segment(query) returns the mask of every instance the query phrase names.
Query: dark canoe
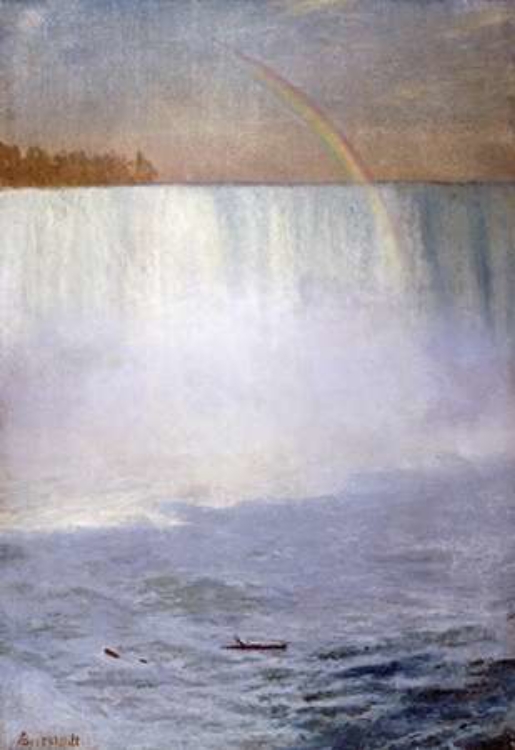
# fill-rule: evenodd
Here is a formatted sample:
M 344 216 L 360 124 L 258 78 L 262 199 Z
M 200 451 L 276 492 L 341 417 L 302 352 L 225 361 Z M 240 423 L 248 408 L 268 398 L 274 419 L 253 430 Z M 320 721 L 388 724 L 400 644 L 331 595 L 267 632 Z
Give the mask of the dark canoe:
M 104 654 L 110 657 L 115 659 L 119 659 L 120 658 L 120 654 L 115 651 L 114 649 L 108 648 L 104 648 Z
M 287 642 L 269 642 L 265 643 L 257 642 L 245 642 L 239 640 L 223 647 L 227 650 L 250 651 L 276 651 L 278 650 L 283 651 L 287 649 Z

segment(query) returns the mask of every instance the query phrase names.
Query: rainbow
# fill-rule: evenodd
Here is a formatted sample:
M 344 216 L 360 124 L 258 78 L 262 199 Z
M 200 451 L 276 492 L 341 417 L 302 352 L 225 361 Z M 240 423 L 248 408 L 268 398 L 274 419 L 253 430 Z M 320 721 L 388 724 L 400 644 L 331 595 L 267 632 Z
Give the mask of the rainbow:
M 402 269 L 401 245 L 396 227 L 382 196 L 374 181 L 373 176 L 348 139 L 336 127 L 327 114 L 300 89 L 267 65 L 238 51 L 232 49 L 229 51 L 251 70 L 255 79 L 260 82 L 281 101 L 308 126 L 311 131 L 317 135 L 326 149 L 342 168 L 344 179 L 366 186 L 376 222 L 376 229 L 382 234 L 384 250 L 384 259 L 388 270 L 398 275 Z

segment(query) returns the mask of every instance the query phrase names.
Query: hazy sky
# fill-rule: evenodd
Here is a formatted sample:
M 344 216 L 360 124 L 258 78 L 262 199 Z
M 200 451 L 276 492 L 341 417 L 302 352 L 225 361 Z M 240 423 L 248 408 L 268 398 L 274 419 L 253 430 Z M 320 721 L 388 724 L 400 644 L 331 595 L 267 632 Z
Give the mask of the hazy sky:
M 377 179 L 515 179 L 515 3 L 511 0 L 0 0 L 0 140 L 58 148 L 114 149 L 128 153 L 140 148 L 151 158 L 164 180 L 219 181 L 317 181 L 342 179 L 341 166 L 330 156 L 320 139 L 284 101 L 256 79 L 251 70 L 231 50 L 241 51 L 269 65 L 308 95 L 348 138 Z

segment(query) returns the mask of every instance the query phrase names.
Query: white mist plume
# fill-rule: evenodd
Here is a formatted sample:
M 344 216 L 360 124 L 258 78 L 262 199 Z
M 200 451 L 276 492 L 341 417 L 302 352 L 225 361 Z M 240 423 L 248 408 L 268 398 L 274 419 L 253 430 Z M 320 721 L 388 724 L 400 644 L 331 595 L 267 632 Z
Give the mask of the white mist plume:
M 0 282 L 3 293 L 2 428 L 3 454 L 11 472 L 29 472 L 32 466 L 78 473 L 82 480 L 111 474 L 161 480 L 168 497 L 223 503 L 245 497 L 300 496 L 338 491 L 353 472 L 430 464 L 447 455 L 468 458 L 510 451 L 509 385 L 506 378 L 507 338 L 500 325 L 509 315 L 508 279 L 501 273 L 509 244 L 491 249 L 488 305 L 499 334 L 496 341 L 483 321 L 485 299 L 477 278 L 477 257 L 467 248 L 467 201 L 477 209 L 477 194 L 465 194 L 455 225 L 450 211 L 448 227 L 460 257 L 441 257 L 436 276 L 430 264 L 431 254 L 417 228 L 418 190 L 390 191 L 387 198 L 405 221 L 408 257 L 398 258 L 402 280 L 397 297 L 381 285 L 380 247 L 365 192 L 358 188 L 135 189 L 10 194 L 2 196 L 0 212 L 4 260 Z M 441 315 L 435 281 L 447 274 L 454 295 L 452 313 Z M 488 196 L 502 207 L 510 195 L 506 189 Z

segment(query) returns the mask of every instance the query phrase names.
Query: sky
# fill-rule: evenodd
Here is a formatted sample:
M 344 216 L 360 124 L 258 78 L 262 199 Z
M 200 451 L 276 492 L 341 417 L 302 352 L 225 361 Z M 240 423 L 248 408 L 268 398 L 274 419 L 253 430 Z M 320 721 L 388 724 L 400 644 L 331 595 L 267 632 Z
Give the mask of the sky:
M 139 148 L 153 161 L 163 182 L 324 182 L 345 181 L 349 176 L 310 123 L 240 56 L 247 55 L 296 87 L 352 145 L 373 180 L 419 180 L 452 181 L 515 179 L 515 3 L 510 0 L 0 0 L 0 140 L 25 146 L 38 144 L 50 150 L 82 148 L 92 152 L 111 150 L 132 155 Z

